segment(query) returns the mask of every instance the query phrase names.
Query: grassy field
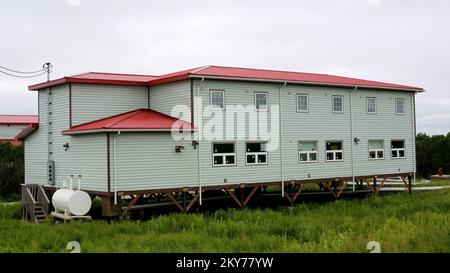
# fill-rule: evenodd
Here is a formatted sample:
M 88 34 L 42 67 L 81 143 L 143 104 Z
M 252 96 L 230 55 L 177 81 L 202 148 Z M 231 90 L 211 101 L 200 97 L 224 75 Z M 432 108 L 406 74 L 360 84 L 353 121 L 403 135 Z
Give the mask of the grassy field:
M 403 193 L 325 203 L 310 203 L 273 209 L 220 210 L 213 213 L 203 214 L 198 213 L 161 215 L 147 221 L 126 221 L 109 223 L 105 221 L 79 222 L 64 225 L 48 223 L 39 225 L 24 222 L 20 220 L 21 210 L 19 205 L 0 205 L 0 252 L 68 252 L 66 246 L 69 241 L 79 241 L 82 252 L 368 252 L 365 247 L 369 241 L 379 241 L 383 252 L 450 252 L 450 190 L 414 192 L 411 196 Z

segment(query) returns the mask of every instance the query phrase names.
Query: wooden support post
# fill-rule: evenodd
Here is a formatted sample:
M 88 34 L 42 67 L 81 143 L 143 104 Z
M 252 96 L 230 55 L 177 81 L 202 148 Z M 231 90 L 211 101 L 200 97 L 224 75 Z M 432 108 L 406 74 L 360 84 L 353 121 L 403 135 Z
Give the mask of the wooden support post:
M 135 195 L 133 199 L 128 205 L 122 212 L 121 215 L 123 216 L 127 214 L 128 212 L 132 207 L 142 196 L 142 194 L 137 194 L 139 195 Z
M 245 197 L 244 188 L 242 184 L 241 183 L 240 192 L 240 207 L 241 209 L 244 207 L 244 203 L 243 205 Z
M 239 206 L 241 206 L 241 204 L 239 200 L 233 192 L 229 189 L 225 189 L 226 191 Z
M 167 196 L 180 210 L 182 213 L 184 210 L 184 209 L 179 203 L 173 195 L 174 194 L 168 193 Z
M 189 212 L 189 211 L 199 198 L 200 192 L 199 190 L 197 193 L 191 201 L 186 208 L 186 212 L 185 210 L 186 213 Z
M 241 185 L 240 190 L 241 191 L 240 196 L 240 201 L 237 197 L 230 189 L 225 189 L 226 191 L 239 206 L 241 209 L 245 207 L 254 195 L 258 189 L 260 187 L 258 186 L 254 187 L 250 193 L 246 198 L 245 195 L 244 188 L 246 187 Z
M 253 196 L 255 194 L 259 187 L 257 186 L 258 187 L 254 187 L 250 193 L 244 201 L 243 205 L 242 203 L 242 208 L 245 207 Z
M 412 192 L 412 177 L 410 174 L 408 177 L 408 193 L 411 194 Z

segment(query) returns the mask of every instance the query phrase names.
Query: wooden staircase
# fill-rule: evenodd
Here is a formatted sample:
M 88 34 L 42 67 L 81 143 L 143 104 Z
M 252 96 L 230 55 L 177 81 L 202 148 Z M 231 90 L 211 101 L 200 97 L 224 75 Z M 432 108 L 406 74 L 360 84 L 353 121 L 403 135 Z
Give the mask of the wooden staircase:
M 23 220 L 29 220 L 35 223 L 39 223 L 46 222 L 49 214 L 50 208 L 50 202 L 48 197 L 45 191 L 41 185 L 35 184 L 21 184 L 22 192 L 23 214 Z

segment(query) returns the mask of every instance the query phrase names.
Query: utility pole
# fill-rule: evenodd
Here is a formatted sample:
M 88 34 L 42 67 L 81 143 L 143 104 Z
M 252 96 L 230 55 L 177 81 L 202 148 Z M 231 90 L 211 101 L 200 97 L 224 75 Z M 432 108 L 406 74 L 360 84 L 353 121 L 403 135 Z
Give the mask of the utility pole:
M 52 66 L 50 62 L 46 62 L 45 64 L 44 62 L 43 69 L 44 67 L 47 73 L 47 81 L 50 81 L 50 74 L 52 71 Z

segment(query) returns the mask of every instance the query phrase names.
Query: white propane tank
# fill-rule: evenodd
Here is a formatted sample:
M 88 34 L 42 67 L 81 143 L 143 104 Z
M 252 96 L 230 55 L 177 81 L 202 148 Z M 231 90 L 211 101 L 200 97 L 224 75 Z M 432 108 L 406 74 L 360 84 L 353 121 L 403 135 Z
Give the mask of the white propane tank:
M 78 216 L 82 216 L 89 212 L 91 205 L 91 198 L 86 192 L 78 190 L 63 189 L 59 189 L 53 194 L 52 199 L 52 204 L 57 210 L 66 211 L 74 215 Z

